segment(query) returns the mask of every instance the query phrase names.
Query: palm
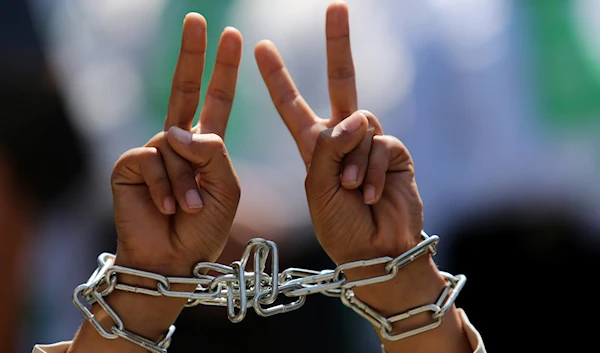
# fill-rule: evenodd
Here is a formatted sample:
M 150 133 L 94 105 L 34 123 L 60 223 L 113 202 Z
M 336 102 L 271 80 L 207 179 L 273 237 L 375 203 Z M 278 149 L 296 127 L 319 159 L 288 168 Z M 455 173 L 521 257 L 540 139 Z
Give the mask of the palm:
M 314 227 L 320 242 L 335 262 L 354 261 L 362 257 L 397 254 L 407 249 L 417 241 L 421 226 L 421 203 L 414 181 L 410 156 L 406 152 L 405 156 L 399 156 L 391 161 L 384 180 L 381 184 L 376 202 L 367 204 L 364 186 L 365 177 L 364 172 L 352 185 L 337 181 L 322 187 L 328 195 L 311 195 L 307 188 L 308 200 Z M 305 164 L 309 168 L 317 140 L 320 133 L 340 123 L 358 109 L 353 61 L 350 48 L 348 10 L 345 4 L 337 2 L 330 5 L 327 12 L 326 28 L 329 89 L 332 112 L 331 120 L 319 118 L 301 97 L 284 65 L 283 60 L 272 42 L 264 41 L 257 45 L 255 52 L 257 62 L 275 106 L 295 140 Z M 356 149 L 345 156 L 340 173 L 344 173 L 344 167 L 354 163 L 360 154 L 368 154 L 374 135 L 383 135 L 378 119 L 368 112 L 363 112 L 369 122 L 370 129 Z
M 129 151 L 116 163 L 112 178 L 115 220 L 119 238 L 117 263 L 146 270 L 177 275 L 188 275 L 192 265 L 199 261 L 215 261 L 225 245 L 235 214 L 239 197 L 239 183 L 226 155 L 222 141 L 232 103 L 241 55 L 241 34 L 230 27 L 224 31 L 219 44 L 215 67 L 197 125 L 191 128 L 198 105 L 206 49 L 206 22 L 202 16 L 194 14 L 185 19 L 181 50 L 174 76 L 165 127 L 165 131 L 175 126 L 201 136 L 208 149 L 213 149 L 216 157 L 212 157 L 205 163 L 191 161 L 175 151 L 172 141 L 176 138 L 162 132 L 156 135 L 143 147 Z

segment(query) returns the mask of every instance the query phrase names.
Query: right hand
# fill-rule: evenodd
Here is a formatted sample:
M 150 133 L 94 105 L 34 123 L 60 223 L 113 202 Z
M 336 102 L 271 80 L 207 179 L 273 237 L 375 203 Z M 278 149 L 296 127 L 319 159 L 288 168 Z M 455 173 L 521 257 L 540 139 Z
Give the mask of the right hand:
M 226 244 L 240 198 L 240 184 L 224 145 L 223 139 L 234 96 L 238 69 L 241 60 L 242 42 L 241 34 L 236 29 L 226 28 L 221 36 L 215 65 L 198 124 L 191 128 L 198 104 L 206 51 L 206 20 L 200 15 L 192 12 L 184 20 L 181 50 L 174 75 L 164 130 L 153 137 L 145 146 L 129 150 L 118 159 L 112 173 L 114 211 L 118 240 L 115 264 L 167 276 L 190 277 L 195 264 L 202 261 L 215 261 Z M 175 320 L 186 303 L 186 299 L 158 297 L 120 291 L 115 291 L 105 299 L 123 321 L 125 328 L 154 341 L 158 339 Z M 121 339 L 107 340 L 101 337 L 89 323 L 85 320 L 68 353 L 91 352 L 148 352 L 143 348 Z M 155 281 L 119 274 L 119 281 L 136 286 L 156 288 Z M 91 310 L 102 325 L 108 330 L 115 323 L 95 304 Z M 176 291 L 194 291 L 195 285 L 174 284 L 168 289 Z
M 215 261 L 225 246 L 237 208 L 240 196 L 240 184 L 225 148 L 223 139 L 234 96 L 238 69 L 241 60 L 242 42 L 241 34 L 236 29 L 226 28 L 221 36 L 213 75 L 209 84 L 204 105 L 201 110 L 198 124 L 192 128 L 195 113 L 198 106 L 206 49 L 206 21 L 201 15 L 193 13 L 185 17 L 181 49 L 174 75 L 164 130 L 156 135 L 143 147 L 135 148 L 122 155 L 115 165 L 112 176 L 115 221 L 118 234 L 117 264 L 171 276 L 190 276 L 194 265 L 201 261 Z

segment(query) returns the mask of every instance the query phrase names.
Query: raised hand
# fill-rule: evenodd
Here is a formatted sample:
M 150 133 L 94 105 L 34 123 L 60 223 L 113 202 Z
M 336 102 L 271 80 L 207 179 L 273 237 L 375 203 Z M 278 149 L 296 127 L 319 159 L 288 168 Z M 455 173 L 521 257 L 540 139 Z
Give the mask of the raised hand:
M 116 162 L 112 177 L 115 219 L 118 235 L 117 263 L 128 266 L 169 275 L 190 275 L 193 265 L 200 261 L 215 261 L 225 245 L 239 201 L 240 187 L 223 142 L 226 127 L 233 100 L 242 47 L 242 36 L 236 29 L 226 28 L 221 36 L 214 71 L 209 84 L 204 105 L 201 109 L 198 124 L 192 127 L 198 104 L 206 51 L 206 21 L 200 14 L 190 14 L 185 18 L 181 49 L 172 83 L 172 88 L 164 130 L 153 137 L 145 146 L 128 151 Z
M 307 169 L 306 192 L 313 225 L 320 244 L 336 264 L 385 256 L 396 257 L 419 243 L 423 225 L 422 202 L 416 185 L 413 161 L 406 147 L 395 137 L 385 136 L 377 119 L 371 112 L 358 109 L 354 70 L 349 38 L 348 8 L 343 2 L 335 1 L 329 5 L 326 18 L 327 62 L 332 115 L 329 120 L 316 116 L 297 90 L 274 44 L 264 40 L 255 47 L 255 55 L 259 69 L 277 109 L 296 142 Z M 444 280 L 430 256 L 426 255 L 399 271 L 394 280 L 354 289 L 357 296 L 384 316 L 391 316 L 422 305 L 435 302 L 444 286 Z M 447 313 L 441 328 L 400 341 L 385 343 L 386 352 L 466 352 L 470 349 L 460 323 L 456 310 L 453 306 Z M 345 272 L 349 280 L 383 275 L 383 266 L 366 268 Z M 428 324 L 428 318 L 420 316 L 407 327 L 399 323 L 394 325 L 394 330 L 401 332 Z
M 314 227 L 320 243 L 336 263 L 362 259 L 367 256 L 397 255 L 418 243 L 422 226 L 422 206 L 414 179 L 413 162 L 407 150 L 398 139 L 390 136 L 383 136 L 381 127 L 374 114 L 363 110 L 357 111 L 357 95 L 353 62 L 351 54 L 347 6 L 341 2 L 334 2 L 328 7 L 326 21 L 327 51 L 327 62 L 332 115 L 330 119 L 319 118 L 303 99 L 294 84 L 274 44 L 264 40 L 256 46 L 255 53 L 258 66 L 274 103 L 296 142 L 307 169 L 306 190 Z
M 172 83 L 172 88 L 164 130 L 153 137 L 145 146 L 129 150 L 120 157 L 113 168 L 112 181 L 115 223 L 118 234 L 116 264 L 165 276 L 191 276 L 194 264 L 201 261 L 215 261 L 225 246 L 239 202 L 240 185 L 224 145 L 223 139 L 234 95 L 242 48 L 241 34 L 234 28 L 226 28 L 221 35 L 215 66 L 201 111 L 198 124 L 191 128 L 198 105 L 206 48 L 206 20 L 200 15 L 192 12 L 184 19 L 182 45 Z M 122 319 L 126 328 L 156 342 L 174 321 L 186 303 L 186 299 L 154 297 L 115 290 L 106 300 Z M 108 340 L 101 338 L 86 320 L 82 326 L 68 352 L 147 352 L 144 348 L 120 339 Z M 156 288 L 156 282 L 135 277 L 119 275 L 119 281 L 138 287 Z M 114 322 L 96 305 L 92 310 L 100 323 L 110 329 Z M 169 290 L 194 291 L 195 285 L 172 284 Z

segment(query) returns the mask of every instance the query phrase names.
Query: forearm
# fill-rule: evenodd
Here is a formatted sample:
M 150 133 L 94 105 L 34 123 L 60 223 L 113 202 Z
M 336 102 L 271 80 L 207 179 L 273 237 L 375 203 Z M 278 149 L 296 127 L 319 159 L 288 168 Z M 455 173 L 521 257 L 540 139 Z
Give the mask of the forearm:
M 446 281 L 437 268 L 430 255 L 426 254 L 400 270 L 392 280 L 364 287 L 358 287 L 354 290 L 356 297 L 374 309 L 383 316 L 389 317 L 423 305 L 435 303 L 445 287 Z M 457 309 L 453 306 L 445 313 L 441 325 L 434 329 L 396 341 L 387 340 L 381 336 L 380 328 L 375 329 L 387 353 L 404 352 L 418 353 L 423 352 L 465 353 L 473 351 L 465 333 Z M 393 324 L 392 334 L 406 332 L 435 322 L 429 311 Z M 374 273 L 367 273 L 375 270 L 369 269 L 362 272 L 353 272 L 349 277 L 363 278 L 373 277 Z

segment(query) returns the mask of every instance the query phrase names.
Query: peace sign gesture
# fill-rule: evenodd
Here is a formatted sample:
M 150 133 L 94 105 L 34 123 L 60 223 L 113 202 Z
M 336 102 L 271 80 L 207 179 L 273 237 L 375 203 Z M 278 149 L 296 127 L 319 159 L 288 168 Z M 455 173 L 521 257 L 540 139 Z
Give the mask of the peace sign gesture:
M 214 261 L 220 254 L 227 240 L 237 208 L 240 194 L 240 185 L 224 145 L 223 139 L 234 96 L 242 48 L 241 34 L 236 29 L 226 28 L 223 32 L 219 43 L 214 71 L 209 83 L 204 104 L 201 108 L 198 123 L 192 127 L 199 101 L 207 40 L 205 18 L 198 14 L 190 13 L 185 18 L 180 52 L 173 78 L 164 130 L 155 135 L 145 146 L 128 151 L 118 160 L 113 171 L 112 182 L 116 225 L 119 237 L 119 245 L 117 251 L 117 262 L 123 265 L 167 275 L 190 275 L 193 265 L 200 261 Z
M 407 150 L 399 140 L 391 136 L 385 136 L 377 119 L 371 112 L 358 109 L 355 73 L 350 44 L 348 9 L 344 2 L 332 2 L 328 8 L 326 18 L 327 66 L 332 114 L 330 120 L 317 117 L 298 91 L 285 67 L 284 62 L 273 43 L 264 40 L 256 46 L 255 53 L 257 63 L 275 106 L 296 142 L 307 169 L 306 190 L 313 223 L 318 239 L 335 262 L 339 263 L 377 256 L 396 256 L 415 245 L 419 241 L 422 224 L 422 206 L 414 179 L 413 162 Z
M 120 157 L 114 166 L 111 180 L 113 193 L 114 215 L 118 238 L 115 264 L 168 276 L 190 276 L 195 264 L 202 261 L 216 261 L 226 244 L 240 198 L 240 184 L 224 145 L 223 139 L 234 96 L 242 49 L 242 36 L 236 29 L 226 27 L 220 38 L 214 71 L 209 83 L 204 104 L 201 109 L 198 125 L 192 126 L 198 106 L 207 42 L 205 17 L 191 12 L 185 18 L 180 52 L 174 74 L 164 130 L 153 136 L 145 146 L 129 150 Z M 186 303 L 186 299 L 147 296 L 115 290 L 105 301 L 120 315 L 126 327 L 141 336 L 157 341 L 174 321 Z M 101 338 L 93 327 L 86 320 L 75 338 L 69 352 L 147 352 L 144 348 L 121 339 L 107 340 Z M 154 281 L 120 274 L 119 281 L 138 287 L 156 287 Z M 102 325 L 113 325 L 112 319 L 96 305 L 91 310 Z M 169 290 L 194 291 L 196 285 L 172 284 Z
M 313 112 L 297 90 L 276 48 L 271 42 L 263 41 L 256 46 L 255 55 L 262 76 L 278 111 L 295 140 L 308 171 L 305 184 L 308 203 L 315 232 L 321 245 L 336 264 L 385 256 L 395 257 L 414 247 L 420 240 L 420 234 L 423 226 L 422 203 L 415 180 L 413 160 L 405 146 L 396 137 L 384 135 L 376 117 L 368 111 L 358 110 L 357 95 L 349 34 L 348 9 L 345 3 L 336 1 L 329 5 L 326 18 L 327 60 L 332 119 L 322 119 Z M 428 253 L 401 270 L 392 280 L 368 286 L 354 288 L 355 295 L 384 316 L 391 316 L 436 300 L 446 283 Z M 386 352 L 469 352 L 470 347 L 462 329 L 455 306 L 448 311 L 440 328 L 405 340 L 384 343 Z M 385 273 L 382 265 L 353 270 L 345 273 L 349 281 L 379 276 Z M 394 330 L 401 332 L 427 324 L 427 317 L 418 317 L 407 327 L 400 323 L 394 324 Z

